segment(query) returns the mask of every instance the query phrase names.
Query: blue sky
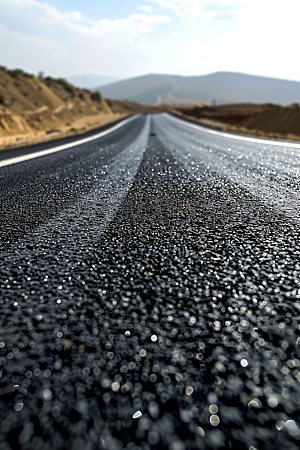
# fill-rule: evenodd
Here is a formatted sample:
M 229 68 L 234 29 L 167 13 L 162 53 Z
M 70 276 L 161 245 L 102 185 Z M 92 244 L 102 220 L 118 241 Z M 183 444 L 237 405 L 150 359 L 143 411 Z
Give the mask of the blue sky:
M 91 73 L 108 76 L 127 77 L 150 73 L 164 73 L 188 75 L 197 75 L 220 71 L 234 71 L 281 78 L 300 80 L 300 65 L 298 61 L 298 21 L 300 10 L 299 0 L 188 0 L 14 0 L 0 0 L 0 64 L 10 67 L 21 67 L 31 72 L 43 71 L 54 76 L 66 76 Z
M 92 19 L 100 19 L 106 17 L 106 18 L 115 19 L 125 17 L 131 14 L 135 11 L 137 12 L 139 11 L 139 7 L 143 2 L 136 0 L 89 0 L 85 1 L 81 0 L 50 0 L 46 2 L 52 6 L 63 12 L 66 12 L 74 10 L 81 12 L 84 15 Z M 37 0 L 41 3 L 46 3 L 42 0 Z

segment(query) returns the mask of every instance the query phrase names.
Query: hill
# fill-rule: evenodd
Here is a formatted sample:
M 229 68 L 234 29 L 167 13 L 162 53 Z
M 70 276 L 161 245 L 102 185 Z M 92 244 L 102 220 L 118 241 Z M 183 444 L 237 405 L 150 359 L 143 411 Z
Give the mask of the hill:
M 215 102 L 218 104 L 241 103 L 256 103 L 260 104 L 271 103 L 275 103 L 281 105 L 289 105 L 300 100 L 300 82 L 263 77 L 230 72 L 220 72 L 201 76 L 185 76 L 157 74 L 150 74 L 117 82 L 101 87 L 101 90 L 105 98 L 117 99 L 122 100 L 126 99 L 148 105 L 160 105 L 164 103 L 175 104 L 201 104 L 206 103 L 210 104 Z
M 66 136 L 70 133 L 77 133 L 101 126 L 138 111 L 140 105 L 111 101 L 112 109 L 99 92 L 92 92 L 86 89 L 77 88 L 66 80 L 49 77 L 37 77 L 32 74 L 28 74 L 20 69 L 10 70 L 0 66 L 0 149 L 13 146 L 57 138 Z
M 133 114 L 145 114 L 162 111 L 162 108 L 155 108 L 139 104 L 135 102 L 106 99 L 97 91 L 78 88 L 66 80 L 61 78 L 57 79 L 49 76 L 45 77 L 37 77 L 20 69 L 10 70 L 0 66 L 0 149 L 33 143 L 67 136 L 71 133 L 81 133 L 101 126 Z

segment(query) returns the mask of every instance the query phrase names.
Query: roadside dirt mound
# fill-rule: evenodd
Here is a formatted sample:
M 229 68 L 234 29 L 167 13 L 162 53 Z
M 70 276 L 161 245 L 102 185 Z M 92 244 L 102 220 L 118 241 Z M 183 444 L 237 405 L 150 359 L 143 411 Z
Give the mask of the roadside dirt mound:
M 224 131 L 269 138 L 285 140 L 293 140 L 298 141 L 300 136 L 300 107 L 296 106 L 286 107 L 270 104 L 261 105 L 253 104 L 232 104 L 234 105 L 202 106 L 195 106 L 192 108 L 187 105 L 183 107 L 176 108 L 176 112 L 180 115 L 187 118 L 192 118 L 204 125 Z
M 20 74 L 19 71 L 7 71 L 3 69 L 0 69 L 0 104 L 5 105 L 5 110 L 16 113 L 21 114 L 38 110 L 42 107 L 47 107 L 53 110 L 63 104 L 62 100 L 55 95 L 51 90 L 38 79 L 28 74 Z
M 39 136 L 50 134 L 54 131 L 59 132 L 75 132 L 83 131 L 90 126 L 89 123 L 107 123 L 108 118 L 111 117 L 111 121 L 116 120 L 120 114 L 114 114 L 100 93 L 77 88 L 63 79 L 56 79 L 49 77 L 39 77 L 26 73 L 20 69 L 9 70 L 0 66 L 0 149 L 2 145 L 1 137 L 5 138 L 6 143 L 8 136 L 15 137 L 15 141 L 19 143 L 26 135 Z M 81 129 L 78 129 L 78 121 L 81 125 Z
M 251 130 L 257 130 L 264 131 L 268 133 L 272 133 L 289 134 L 300 136 L 300 107 L 273 107 L 262 112 L 249 117 L 240 123 L 241 126 Z
M 99 92 L 94 92 L 84 89 L 77 88 L 63 79 L 55 79 L 51 77 L 46 77 L 43 81 L 44 85 L 52 91 L 58 99 L 59 98 L 65 106 L 65 110 L 72 111 L 72 114 L 76 115 L 97 113 L 110 114 L 111 110 L 106 101 Z
M 22 134 L 27 133 L 31 131 L 31 127 L 30 126 L 22 116 L 15 114 L 0 114 L 0 135 L 3 135 L 7 136 L 13 133 L 16 131 Z
M 48 130 L 52 128 L 59 128 L 62 124 L 62 122 L 51 110 L 47 109 L 43 110 L 43 111 L 26 117 L 26 121 L 30 128 L 33 130 L 39 131 Z
M 273 105 L 245 104 L 228 104 L 230 105 L 203 106 L 199 105 L 199 106 L 196 105 L 192 108 L 188 106 L 177 108 L 175 109 L 185 115 L 189 115 L 196 118 L 201 119 L 207 119 L 211 120 L 220 121 L 229 124 L 236 124 L 242 122 L 246 119 L 254 115 L 262 112 L 276 107 Z

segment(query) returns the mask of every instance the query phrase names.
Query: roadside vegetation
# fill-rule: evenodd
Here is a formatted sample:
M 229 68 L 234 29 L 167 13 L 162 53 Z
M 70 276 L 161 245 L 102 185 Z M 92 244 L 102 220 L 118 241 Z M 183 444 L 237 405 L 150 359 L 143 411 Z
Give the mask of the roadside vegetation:
M 62 78 L 58 78 L 58 79 L 48 76 L 43 79 L 43 80 L 46 85 L 50 87 L 54 84 L 56 84 L 62 86 L 64 90 L 68 93 L 72 95 L 75 95 L 76 90 L 75 86 L 70 83 L 66 80 Z

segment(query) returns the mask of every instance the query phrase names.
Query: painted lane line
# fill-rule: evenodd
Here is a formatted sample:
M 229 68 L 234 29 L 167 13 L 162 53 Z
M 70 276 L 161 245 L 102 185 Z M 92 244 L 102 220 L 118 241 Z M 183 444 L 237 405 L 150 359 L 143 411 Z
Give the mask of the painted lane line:
M 257 138 L 253 138 L 244 136 L 233 135 L 228 133 L 213 130 L 203 127 L 200 125 L 189 123 L 179 118 L 169 115 L 167 116 L 175 121 L 179 121 L 180 123 L 192 128 L 214 135 L 232 139 L 237 140 L 249 142 L 259 144 L 264 144 L 268 145 L 285 147 L 292 148 L 300 148 L 300 144 L 287 142 L 283 141 L 276 141 Z
M 90 142 L 96 140 L 113 132 L 117 130 L 135 119 L 139 116 L 135 116 L 131 117 L 116 125 L 109 129 L 89 137 L 78 140 L 70 143 L 47 149 L 37 152 L 25 155 L 18 157 L 8 159 L 0 162 L 0 167 L 2 167 L 33 159 L 46 155 L 64 150 Z M 0 155 L 1 158 L 1 152 Z

